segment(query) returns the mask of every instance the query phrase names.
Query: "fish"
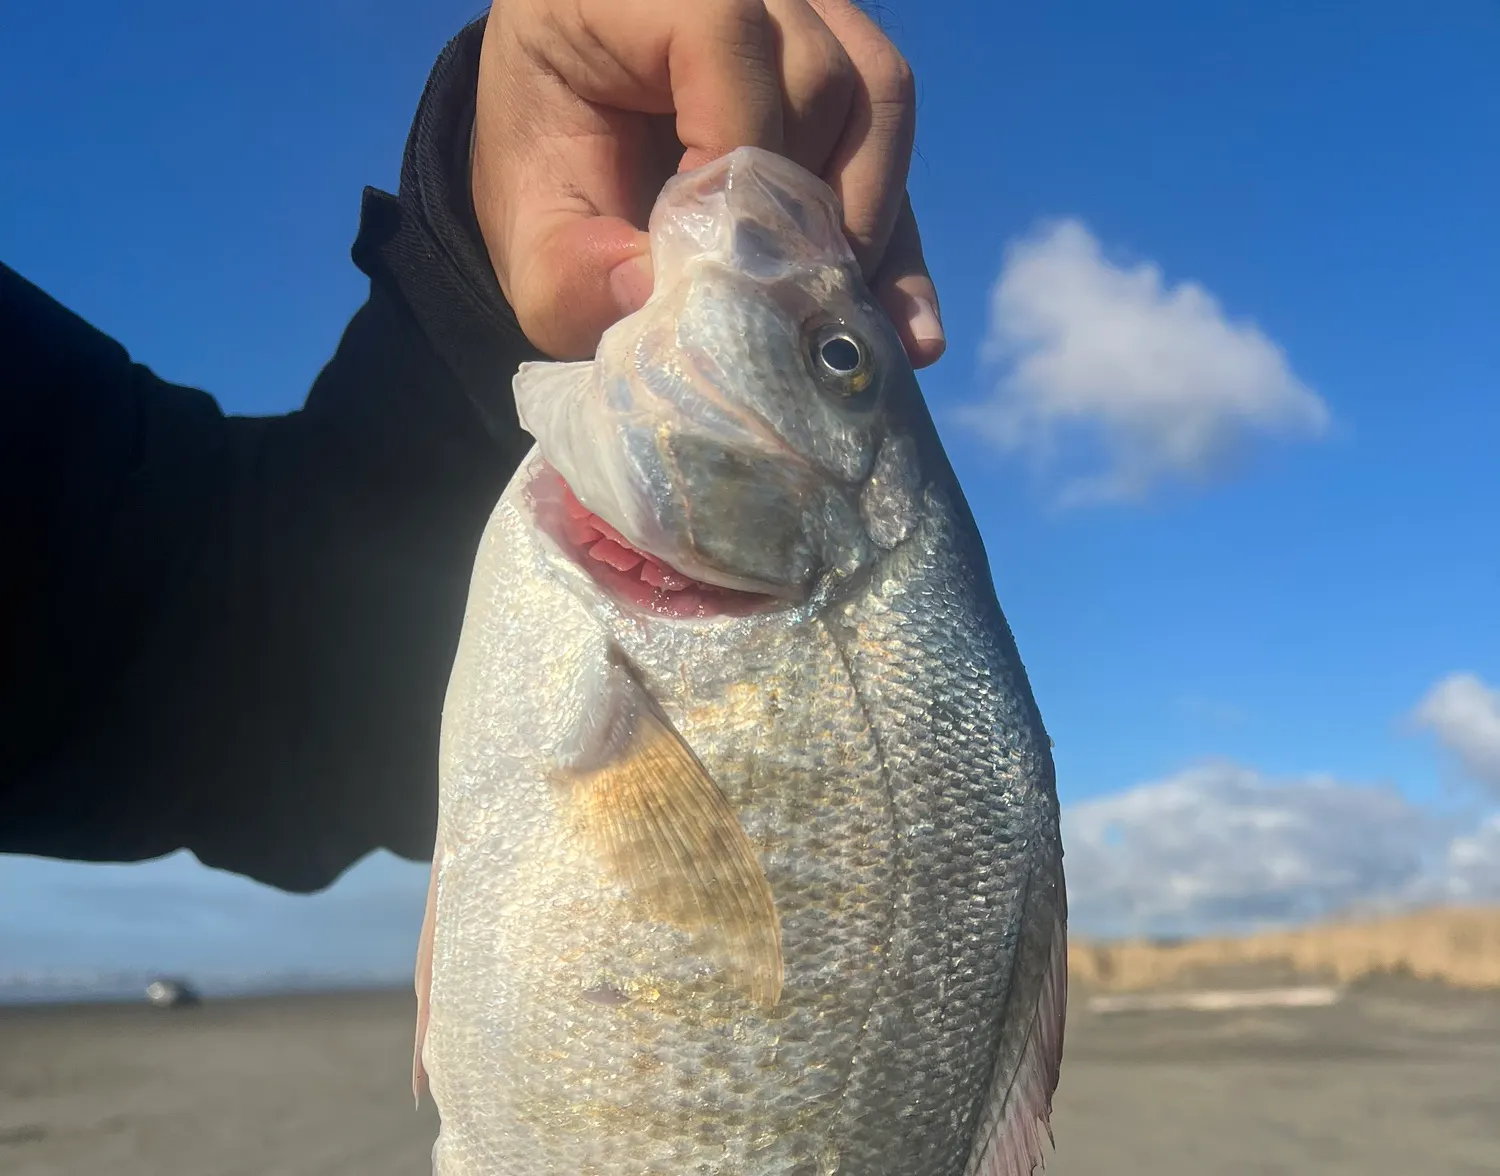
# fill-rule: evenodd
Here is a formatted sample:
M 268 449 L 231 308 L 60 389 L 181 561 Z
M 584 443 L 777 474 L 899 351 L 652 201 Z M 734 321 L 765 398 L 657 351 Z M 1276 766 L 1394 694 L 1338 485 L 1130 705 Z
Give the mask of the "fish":
M 418 1007 L 413 1086 L 439 1109 L 434 1176 L 1020 1176 L 1042 1163 L 1061 1060 L 1066 1006 L 1066 895 L 1051 743 L 995 590 L 986 550 L 895 329 L 860 275 L 832 189 L 793 161 L 746 147 L 666 182 L 649 217 L 654 289 L 644 306 L 606 331 L 591 361 L 524 363 L 512 381 L 517 414 L 536 444 L 515 471 L 482 533 L 442 716 L 438 829 L 416 970 Z

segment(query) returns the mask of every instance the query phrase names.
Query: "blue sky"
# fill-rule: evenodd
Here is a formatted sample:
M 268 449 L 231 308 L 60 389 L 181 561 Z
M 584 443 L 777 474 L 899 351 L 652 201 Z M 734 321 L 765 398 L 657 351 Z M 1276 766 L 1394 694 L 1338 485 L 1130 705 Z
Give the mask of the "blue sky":
M 949 355 L 923 381 L 984 532 L 998 585 L 1055 741 L 1079 919 L 1102 930 L 1234 925 L 1343 907 L 1500 893 L 1500 625 L 1500 464 L 1492 459 L 1500 433 L 1500 88 L 1500 10 L 1489 0 L 1420 5 L 1332 0 L 1319 4 L 892 2 L 884 18 L 920 79 L 919 153 L 910 182 L 950 335 Z M 12 16 L 0 48 L 6 182 L 0 189 L 0 257 L 116 337 L 163 376 L 212 390 L 231 411 L 266 414 L 295 408 L 363 294 L 349 256 L 362 185 L 394 186 L 407 127 L 431 60 L 474 7 L 276 0 L 251 8 L 146 0 L 125 8 L 86 1 Z M 426 871 L 373 860 L 320 899 L 285 899 L 180 861 L 121 869 L 0 861 L 0 968 L 121 966 L 143 943 L 191 968 L 250 962 L 405 967 L 403 942 Z

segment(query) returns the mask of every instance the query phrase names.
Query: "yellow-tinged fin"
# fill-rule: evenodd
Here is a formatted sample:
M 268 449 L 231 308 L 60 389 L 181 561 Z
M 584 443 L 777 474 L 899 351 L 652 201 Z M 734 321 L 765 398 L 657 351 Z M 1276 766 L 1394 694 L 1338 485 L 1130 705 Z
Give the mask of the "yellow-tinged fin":
M 412 1071 L 412 1089 L 415 1103 L 420 1108 L 422 1098 L 428 1089 L 428 1080 L 422 1056 L 429 1016 L 429 1008 L 439 869 L 442 848 L 435 845 L 424 917 L 419 939 L 414 980 L 417 1003 L 417 1011 Z
M 779 1001 L 783 981 L 780 924 L 771 889 L 753 847 L 727 799 L 621 657 L 613 656 L 600 684 L 605 697 L 595 696 L 595 720 L 587 734 L 591 745 L 560 771 L 560 780 L 568 788 L 582 831 L 613 875 L 632 892 L 652 917 L 686 930 L 706 957 L 724 970 L 730 985 L 756 1004 L 769 1009 Z

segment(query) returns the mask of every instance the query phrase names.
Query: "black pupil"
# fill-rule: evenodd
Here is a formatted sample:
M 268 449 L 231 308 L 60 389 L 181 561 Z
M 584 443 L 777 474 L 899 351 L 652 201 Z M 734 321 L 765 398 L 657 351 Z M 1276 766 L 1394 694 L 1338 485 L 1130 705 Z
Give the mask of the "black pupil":
M 850 374 L 860 367 L 861 353 L 858 344 L 846 336 L 833 336 L 821 344 L 820 351 L 821 358 L 830 370 L 840 374 Z

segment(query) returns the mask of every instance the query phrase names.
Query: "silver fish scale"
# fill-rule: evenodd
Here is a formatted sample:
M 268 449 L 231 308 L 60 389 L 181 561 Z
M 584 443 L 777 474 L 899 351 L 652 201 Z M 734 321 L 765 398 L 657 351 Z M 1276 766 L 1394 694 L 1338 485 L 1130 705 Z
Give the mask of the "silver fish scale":
M 778 903 L 786 980 L 781 1001 L 768 1017 L 735 1005 L 740 1080 L 689 1093 L 675 1113 L 699 1120 L 698 1134 L 722 1148 L 706 1173 L 805 1176 L 838 1170 L 835 1122 L 884 964 L 892 901 L 891 868 L 894 828 L 876 741 L 853 689 L 842 652 L 816 619 L 789 625 L 761 620 L 723 628 L 619 625 L 613 635 L 729 800 L 758 854 Z
M 925 526 L 877 569 L 874 589 L 844 607 L 840 628 L 857 690 L 879 738 L 900 836 L 903 890 L 897 903 L 890 963 L 871 1016 L 871 1027 L 849 1082 L 837 1132 L 843 1158 L 839 1176 L 962 1176 L 994 1067 L 1016 1061 L 1028 1025 L 1003 1018 L 1019 948 L 1027 885 L 1034 872 L 1060 869 L 1048 744 L 1009 633 L 989 588 L 978 579 L 984 556 L 943 498 L 929 490 Z M 1015 994 L 1026 1009 L 1035 1004 L 1035 992 Z
M 994 1060 L 1014 1052 L 1001 1041 L 1001 1012 L 1016 953 L 1022 890 L 1031 861 L 1056 849 L 1036 836 L 1051 803 L 1041 780 L 1045 745 L 997 613 L 959 552 L 944 508 L 878 567 L 869 588 L 833 618 L 762 618 L 712 626 L 652 624 L 586 606 L 554 571 L 517 592 L 510 580 L 548 562 L 522 513 L 502 508 L 481 553 L 473 591 L 495 605 L 456 667 L 446 750 L 444 859 L 427 1055 L 444 1121 L 434 1172 L 467 1176 L 961 1176 Z M 586 850 L 570 837 L 535 746 L 546 748 L 588 701 L 568 693 L 605 630 L 634 663 L 669 718 L 730 800 L 773 886 L 782 928 L 786 987 L 769 1015 L 728 992 L 680 931 L 638 919 Z
M 890 814 L 876 748 L 837 647 L 818 625 L 758 622 L 709 627 L 616 622 L 612 636 L 634 661 L 671 720 L 733 804 L 776 893 L 786 967 L 783 998 L 768 1016 L 728 992 L 678 931 L 639 920 L 568 832 L 545 785 L 546 756 L 526 754 L 525 741 L 545 750 L 558 738 L 539 734 L 532 699 L 549 699 L 544 713 L 568 717 L 579 707 L 567 694 L 581 648 L 603 643 L 599 619 L 555 578 L 539 578 L 516 593 L 515 570 L 538 566 L 537 539 L 517 513 L 502 511 L 480 557 L 474 592 L 495 602 L 489 620 L 456 666 L 450 729 L 466 737 L 448 748 L 444 796 L 470 800 L 449 806 L 426 1054 L 444 1119 L 435 1172 L 508 1176 L 713 1173 L 730 1176 L 831 1172 L 833 1122 L 880 971 L 889 917 Z M 602 989 L 629 994 L 623 1004 L 595 1004 L 584 995 Z M 495 741 L 515 757 L 496 773 Z M 487 716 L 483 723 L 465 721 L 466 707 Z

